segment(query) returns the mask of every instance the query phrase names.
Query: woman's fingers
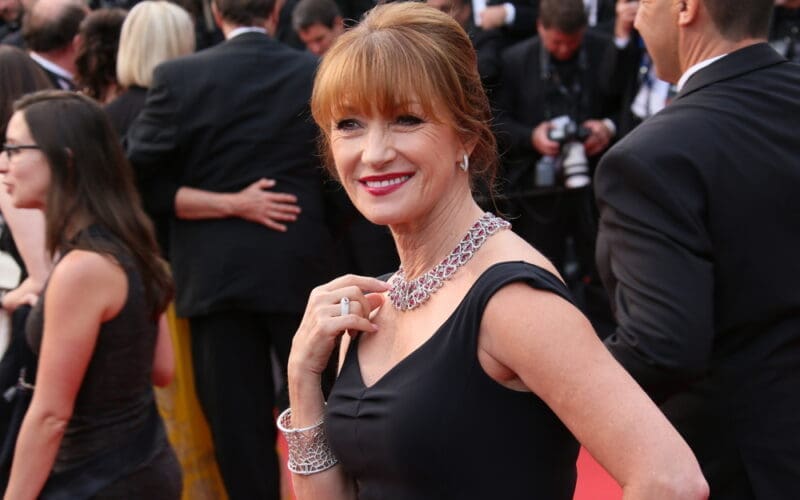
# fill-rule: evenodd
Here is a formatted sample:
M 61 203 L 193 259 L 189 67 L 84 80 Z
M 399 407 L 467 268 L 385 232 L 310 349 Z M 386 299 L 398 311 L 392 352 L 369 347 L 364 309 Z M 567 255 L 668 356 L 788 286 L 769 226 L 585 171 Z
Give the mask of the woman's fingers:
M 335 279 L 324 285 L 319 288 L 325 291 L 332 291 L 351 286 L 357 287 L 359 289 L 364 292 L 386 292 L 389 288 L 389 284 L 376 278 L 348 274 Z
M 354 332 L 358 331 L 374 333 L 379 329 L 370 320 L 371 313 L 383 303 L 383 293 L 390 287 L 384 282 L 374 278 L 351 275 L 346 275 L 316 288 L 311 293 L 304 317 L 293 341 L 291 359 L 299 366 L 303 366 L 315 373 L 321 372 L 327 365 L 330 355 L 340 336 L 346 331 Z

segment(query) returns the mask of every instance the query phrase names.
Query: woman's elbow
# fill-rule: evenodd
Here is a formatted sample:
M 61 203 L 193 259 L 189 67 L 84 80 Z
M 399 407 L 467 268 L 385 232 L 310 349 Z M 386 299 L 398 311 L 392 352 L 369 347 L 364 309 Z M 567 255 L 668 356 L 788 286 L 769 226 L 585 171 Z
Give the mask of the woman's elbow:
M 624 498 L 651 498 L 685 500 L 707 500 L 710 494 L 708 484 L 698 466 L 696 467 L 686 467 L 679 471 L 663 471 L 650 475 L 641 487 L 627 488 Z

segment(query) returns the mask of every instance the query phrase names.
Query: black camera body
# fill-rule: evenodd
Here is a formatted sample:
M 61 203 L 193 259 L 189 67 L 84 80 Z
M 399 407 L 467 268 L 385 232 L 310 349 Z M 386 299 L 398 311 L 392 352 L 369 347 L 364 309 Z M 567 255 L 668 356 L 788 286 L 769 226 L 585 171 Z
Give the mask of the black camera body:
M 572 142 L 578 142 L 582 144 L 591 134 L 591 130 L 583 126 L 579 125 L 571 119 L 558 121 L 554 120 L 550 123 L 554 126 L 548 132 L 548 137 L 551 141 L 558 142 L 562 147 L 566 144 Z
M 591 134 L 591 130 L 578 124 L 568 116 L 561 116 L 550 121 L 552 127 L 548 132 L 548 138 L 553 141 L 559 143 L 560 149 L 558 156 L 544 156 L 537 162 L 535 172 L 535 186 L 540 187 L 554 187 L 558 178 L 566 189 L 577 189 L 589 185 L 590 181 L 588 161 L 583 143 Z

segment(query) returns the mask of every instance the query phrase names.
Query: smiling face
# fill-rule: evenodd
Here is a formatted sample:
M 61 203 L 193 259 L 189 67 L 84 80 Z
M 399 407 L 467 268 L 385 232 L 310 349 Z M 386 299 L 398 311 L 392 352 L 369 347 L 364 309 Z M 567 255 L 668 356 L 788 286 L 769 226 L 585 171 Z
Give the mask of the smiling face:
M 4 174 L 3 183 L 15 206 L 19 208 L 44 208 L 51 181 L 51 171 L 44 153 L 40 150 L 30 148 L 9 151 L 0 157 L 0 173 Z M 30 145 L 35 145 L 22 112 L 15 112 L 10 119 L 6 134 L 6 144 L 11 146 Z
M 330 146 L 339 179 L 356 207 L 366 218 L 376 224 L 391 225 L 411 223 L 419 221 L 449 205 L 469 191 L 468 176 L 457 166 L 466 150 L 451 126 L 431 116 L 418 103 L 412 103 L 387 114 L 354 110 L 336 117 L 329 132 Z

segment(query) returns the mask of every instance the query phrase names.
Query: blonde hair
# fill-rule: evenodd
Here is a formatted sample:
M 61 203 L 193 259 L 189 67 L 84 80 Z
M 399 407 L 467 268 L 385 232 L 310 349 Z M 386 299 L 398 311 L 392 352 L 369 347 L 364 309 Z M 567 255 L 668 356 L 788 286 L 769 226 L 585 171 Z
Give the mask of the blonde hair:
M 405 112 L 412 102 L 418 103 L 425 114 L 453 127 L 463 144 L 476 144 L 470 158 L 470 173 L 485 178 L 488 185 L 492 186 L 497 162 L 496 143 L 490 127 L 491 111 L 478 74 L 475 52 L 467 35 L 457 22 L 438 10 L 418 2 L 399 2 L 377 6 L 369 12 L 360 24 L 343 34 L 323 57 L 315 81 L 311 104 L 313 117 L 322 130 L 321 145 L 329 169 L 335 174 L 330 151 L 329 136 L 333 122 L 356 110 L 368 114 L 377 113 L 383 116 L 393 116 Z
M 178 5 L 163 0 L 153 1 L 147 0 L 136 4 L 128 14 L 122 27 L 117 58 L 117 79 L 124 88 L 134 85 L 147 88 L 152 84 L 153 72 L 156 66 L 165 61 L 194 52 L 195 36 L 193 23 L 189 14 Z

